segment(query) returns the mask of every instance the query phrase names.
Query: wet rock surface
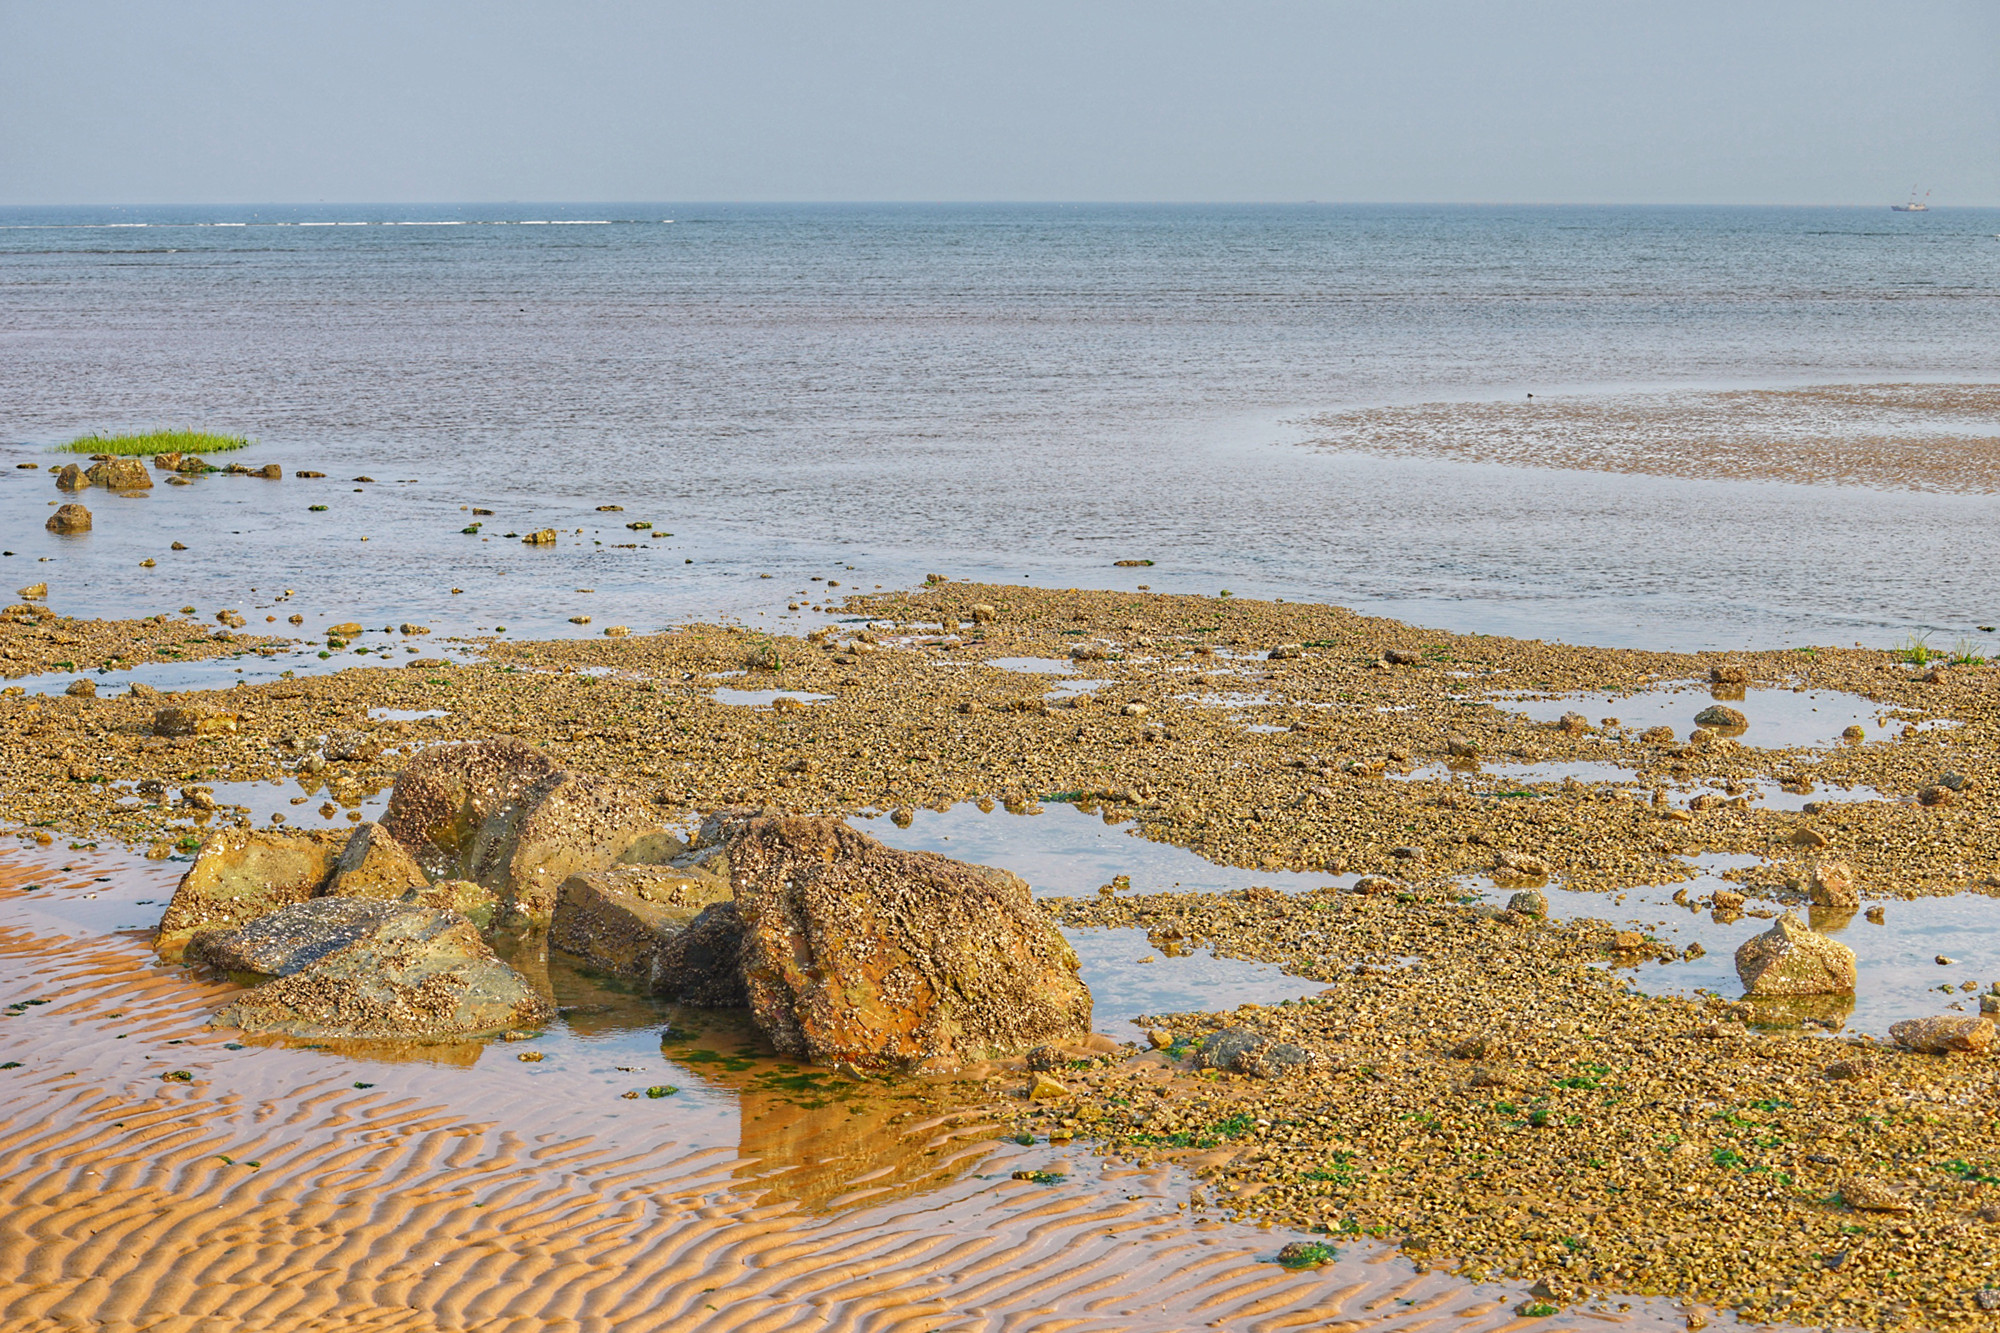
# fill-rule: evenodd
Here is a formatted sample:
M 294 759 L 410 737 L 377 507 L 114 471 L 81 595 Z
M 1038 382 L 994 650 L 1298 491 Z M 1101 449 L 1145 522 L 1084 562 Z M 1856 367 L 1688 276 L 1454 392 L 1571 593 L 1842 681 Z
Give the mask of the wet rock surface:
M 428 889 L 429 881 L 413 855 L 380 824 L 364 820 L 349 836 L 323 890 L 327 896 L 399 901 L 407 891 Z
M 1077 957 L 1034 903 L 1026 885 L 1008 875 L 982 874 L 938 855 L 889 849 L 837 820 L 761 817 L 742 823 L 728 843 L 736 901 L 744 925 L 743 974 L 755 1019 L 781 1052 L 818 1063 L 871 1069 L 948 1068 L 981 1056 L 1014 1054 L 1046 1042 L 1081 1041 L 1089 1032 L 1090 996 L 1077 974 Z
M 1770 930 L 1745 942 L 1735 953 L 1735 966 L 1747 996 L 1789 997 L 1849 994 L 1853 991 L 1858 972 L 1852 949 L 1811 929 L 1792 912 L 1781 914 Z
M 552 917 L 561 885 L 573 875 L 617 864 L 629 852 L 637 856 L 677 852 L 685 846 L 662 827 L 661 811 L 645 794 L 612 779 L 561 770 L 538 780 L 486 818 L 474 840 L 468 860 L 469 878 L 494 889 L 507 909 L 543 925 Z
M 227 973 L 246 973 L 272 977 L 287 976 L 360 939 L 369 937 L 406 909 L 397 903 L 339 898 L 318 898 L 286 906 L 231 929 L 211 929 L 197 932 L 188 942 L 182 961 L 191 966 L 208 966 Z
M 510 737 L 486 737 L 478 740 L 427 747 L 400 769 L 382 823 L 385 829 L 415 855 L 420 865 L 433 874 L 460 874 L 476 835 L 486 819 L 520 796 L 530 785 L 556 771 L 557 763 L 543 751 Z
M 383 915 L 355 938 L 312 959 L 290 973 L 247 992 L 218 1012 L 213 1024 L 301 1038 L 440 1039 L 538 1027 L 553 1015 L 548 1003 L 521 974 L 498 959 L 471 922 L 453 913 L 409 905 L 362 903 Z
M 293 835 L 234 828 L 213 833 L 202 845 L 193 864 L 180 881 L 159 923 L 155 947 L 162 957 L 175 960 L 196 931 L 241 925 L 279 908 L 311 898 L 321 890 L 339 858 L 342 841 L 335 836 L 319 834 Z
M 719 875 L 704 865 L 686 871 L 669 866 L 627 866 L 571 875 L 561 888 L 549 931 L 550 943 L 595 968 L 642 982 L 649 990 L 664 983 L 678 996 L 690 983 L 680 978 L 687 966 L 685 961 L 669 964 L 661 957 L 710 905 L 733 900 L 725 863 Z

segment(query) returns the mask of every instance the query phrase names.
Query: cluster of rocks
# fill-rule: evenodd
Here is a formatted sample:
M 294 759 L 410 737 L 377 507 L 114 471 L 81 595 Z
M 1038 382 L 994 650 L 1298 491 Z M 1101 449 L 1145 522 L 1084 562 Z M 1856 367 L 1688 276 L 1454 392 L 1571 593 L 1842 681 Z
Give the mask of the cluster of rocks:
M 1087 1040 L 1092 1004 L 1074 953 L 1013 874 L 886 847 L 838 820 L 735 811 L 710 816 L 690 839 L 668 828 L 652 799 L 614 780 L 560 769 L 540 750 L 506 737 L 427 748 L 399 773 L 383 818 L 342 835 L 225 829 L 207 839 L 161 919 L 158 952 L 260 984 L 217 1014 L 217 1023 L 296 1036 L 438 1038 L 498 1033 L 545 1023 L 551 1002 L 495 954 L 487 936 L 497 924 L 546 932 L 549 945 L 664 998 L 711 1007 L 746 1006 L 780 1053 L 816 1063 L 872 1070 L 951 1070 L 969 1061 Z

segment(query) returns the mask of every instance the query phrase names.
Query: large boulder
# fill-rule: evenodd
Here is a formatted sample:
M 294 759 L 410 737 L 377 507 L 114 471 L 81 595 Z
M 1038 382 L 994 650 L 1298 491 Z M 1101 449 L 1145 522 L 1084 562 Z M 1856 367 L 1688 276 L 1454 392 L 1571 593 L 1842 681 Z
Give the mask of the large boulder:
M 92 515 L 86 507 L 80 504 L 68 503 L 60 506 L 45 522 L 45 527 L 48 531 L 60 534 L 90 531 L 93 525 Z
M 666 858 L 685 850 L 685 844 L 662 828 L 658 808 L 642 793 L 610 779 L 571 772 L 556 772 L 544 777 L 488 816 L 475 837 L 469 859 L 470 878 L 494 890 L 507 908 L 537 925 L 550 922 L 561 885 L 573 875 L 618 864 Z
M 178 960 L 188 940 L 199 930 L 234 926 L 315 896 L 331 874 L 341 852 L 341 835 L 333 833 L 294 834 L 227 827 L 208 836 L 161 917 L 155 944 L 156 951 L 168 961 Z
M 489 737 L 476 741 L 435 746 L 419 752 L 398 775 L 381 825 L 432 875 L 460 875 L 475 836 L 487 818 L 521 795 L 530 785 L 556 771 L 556 765 L 542 751 L 510 737 Z
M 820 1063 L 879 1069 L 950 1069 L 969 1059 L 1016 1054 L 1041 1044 L 1080 1041 L 1088 1035 L 1092 1002 L 1074 953 L 1017 877 L 978 870 L 935 854 L 890 849 L 836 819 L 763 816 L 739 824 L 729 844 L 735 902 L 743 923 L 742 969 L 754 1018 L 782 1053 Z
M 400 900 L 407 890 L 427 888 L 428 880 L 413 854 L 376 822 L 368 821 L 357 825 L 348 838 L 324 890 L 327 896 L 392 901 Z
M 1891 1025 L 1889 1032 L 1892 1039 L 1905 1049 L 1926 1054 L 1945 1054 L 1955 1052 L 1982 1054 L 1993 1045 L 1996 1033 L 1995 1023 L 1985 1017 L 1934 1016 L 1902 1021 Z
M 455 913 L 417 906 L 322 899 L 319 903 L 339 903 L 350 914 L 357 908 L 381 911 L 372 926 L 356 931 L 353 916 L 287 920 L 272 929 L 303 942 L 293 945 L 293 956 L 331 944 L 295 970 L 246 993 L 217 1013 L 211 1024 L 306 1038 L 441 1039 L 536 1027 L 550 1020 L 551 1008 L 522 975 L 496 957 L 471 922 Z M 204 957 L 256 956 L 247 943 L 203 940 Z M 314 927 L 323 927 L 323 937 L 314 945 Z M 318 902 L 304 906 L 325 912 Z
M 151 489 L 154 484 L 145 465 L 140 459 L 132 457 L 116 457 L 93 464 L 85 473 L 91 484 L 115 490 Z
M 728 879 L 699 866 L 684 870 L 669 866 L 625 866 L 579 873 L 568 878 L 561 887 L 550 926 L 550 945 L 574 955 L 592 967 L 653 986 L 661 951 L 689 927 L 707 906 L 730 899 L 732 891 Z
M 1746 995 L 1755 997 L 1847 994 L 1853 992 L 1857 975 L 1855 956 L 1850 948 L 1812 930 L 1792 912 L 1782 914 L 1770 930 L 1746 941 L 1737 951 L 1733 961 Z

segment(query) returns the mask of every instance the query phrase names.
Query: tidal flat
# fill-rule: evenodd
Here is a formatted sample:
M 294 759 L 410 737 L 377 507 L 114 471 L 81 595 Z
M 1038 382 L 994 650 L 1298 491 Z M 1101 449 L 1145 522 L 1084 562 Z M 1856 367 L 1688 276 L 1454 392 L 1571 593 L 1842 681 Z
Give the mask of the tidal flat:
M 2000 892 L 2000 844 L 1993 840 L 1994 667 L 1869 648 L 1670 654 L 1446 633 L 1314 604 L 934 581 L 918 589 L 848 597 L 836 623 L 798 638 L 724 626 L 547 642 L 479 640 L 470 656 L 200 690 L 60 692 L 0 697 L 14 904 L 111 892 L 74 867 L 56 893 L 35 866 L 113 864 L 102 884 L 142 883 L 162 902 L 182 859 L 221 824 L 334 828 L 358 821 L 419 747 L 499 734 L 530 742 L 565 767 L 640 784 L 669 815 L 751 807 L 849 816 L 889 841 L 918 839 L 938 811 L 994 821 L 976 856 L 1034 879 L 1034 832 L 1068 806 L 1130 844 L 1096 843 L 1101 885 L 1037 886 L 1050 917 L 1076 931 L 1137 928 L 1164 964 L 1191 952 L 1276 966 L 1304 984 L 1296 998 L 1217 1011 L 1193 985 L 1182 1011 L 1139 1015 L 1122 1049 L 1058 1068 L 1038 1099 L 1021 1060 L 989 1062 L 947 1079 L 863 1080 L 837 1096 L 889 1121 L 865 1171 L 827 1167 L 845 1148 L 802 1150 L 796 1171 L 832 1175 L 803 1206 L 918 1180 L 970 1208 L 981 1151 L 1038 1153 L 1008 1190 L 1090 1229 L 1120 1193 L 1177 1244 L 1241 1244 L 1186 1302 L 1231 1326 L 1255 1327 L 1267 1279 L 1289 1293 L 1282 1308 L 1337 1322 L 1378 1298 L 1410 1313 L 1463 1297 L 1462 1321 L 1615 1316 L 1682 1327 L 1715 1318 L 1846 1328 L 1977 1325 L 2000 1267 L 2000 1110 L 1990 1049 L 1919 1055 L 1848 1002 L 1778 1003 L 1657 983 L 1694 959 L 1671 938 L 1622 928 L 1620 894 L 1704 889 L 1715 920 L 1747 939 L 1785 911 L 1843 931 L 1807 900 L 1814 866 L 1840 860 L 1891 931 L 1907 901 Z M 655 1243 L 626 1216 L 666 1141 L 708 1143 L 714 1169 L 759 1179 L 753 1136 L 692 1135 L 693 1097 L 635 1137 L 611 1101 L 526 1133 L 505 1045 L 414 1055 L 400 1096 L 358 1106 L 323 1052 L 229 1048 L 197 1012 L 227 991 L 149 962 L 137 899 L 60 930 L 25 918 L 10 927 L 21 993 L 8 1035 L 61 1016 L 140 1015 L 157 1057 L 219 1062 L 185 1086 L 39 1038 L 4 1078 L 54 1082 L 15 1106 L 16 1156 L 40 1164 L 9 1245 L 43 1266 L 7 1309 L 39 1330 L 85 1308 L 148 1327 L 137 1290 L 89 1277 L 65 1192 L 100 1170 L 133 1190 L 225 1189 L 241 1216 L 202 1210 L 201 1235 L 243 1310 L 308 1299 L 306 1269 L 276 1239 L 307 1207 L 342 1263 L 432 1314 L 408 1327 L 507 1327 L 554 1272 L 583 1282 L 560 1315 L 579 1327 L 724 1327 L 806 1298 L 777 1278 L 822 1246 L 890 1244 L 854 1211 L 834 1209 L 846 1239 L 790 1234 L 792 1203 L 711 1195 L 694 1165 L 672 1205 L 773 1246 L 757 1292 L 628 1322 L 606 1310 L 650 1278 L 582 1279 Z M 339 1216 L 399 1193 L 402 1170 L 443 1210 L 495 1207 L 488 1260 L 440 1240 L 433 1277 L 369 1222 L 341 1247 Z M 1273 1079 L 1204 1066 L 1201 1049 L 1227 1028 L 1298 1045 L 1312 1063 Z M 1975 1016 L 1995 979 L 1940 951 L 1931 1015 Z M 707 1069 L 738 1064 L 797 1119 L 801 1093 L 742 1035 L 704 1048 Z M 60 631 L 126 661 L 156 650 L 161 623 L 64 621 Z M 1338 1253 L 1339 1300 L 1257 1250 L 1315 1237 Z M 0 654 L 42 668 L 52 616 L 37 599 L 0 622 Z M 1000 1259 L 1079 1281 L 1126 1248 L 1164 1264 L 1158 1235 L 1126 1232 L 1103 1258 Z M 960 1298 L 971 1265 L 897 1300 L 983 1328 Z M 317 1144 L 299 1168 L 305 1203 L 230 1175 L 254 1182 L 287 1141 Z M 377 1192 L 337 1164 L 335 1122 L 365 1125 Z M 1564 912 L 1510 911 L 1486 899 L 1495 880 L 1559 895 Z M 239 1107 L 256 1142 L 216 1149 L 196 1120 Z M 470 1263 L 514 1273 L 485 1297 L 441 1274 Z M 521 1165 L 541 1154 L 602 1164 L 549 1184 Z M 278 649 L 222 629 L 201 651 Z M 1178 1312 L 1111 1317 L 1102 1326 L 1177 1326 Z M 696 1022 L 647 1012 L 630 1026 Z

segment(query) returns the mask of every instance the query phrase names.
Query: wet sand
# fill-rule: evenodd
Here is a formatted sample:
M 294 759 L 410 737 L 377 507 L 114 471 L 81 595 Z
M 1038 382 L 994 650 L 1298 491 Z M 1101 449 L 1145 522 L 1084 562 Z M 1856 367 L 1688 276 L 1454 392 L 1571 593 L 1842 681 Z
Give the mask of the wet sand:
M 940 1329 L 1417 1328 L 1515 1328 L 1519 1292 L 1422 1272 L 1388 1246 L 1363 1242 L 1320 1271 L 1290 1272 L 1269 1261 L 1286 1233 L 1186 1214 L 1179 1171 L 1114 1165 L 1080 1150 L 998 1144 L 988 1106 L 925 1107 L 892 1088 L 832 1104 L 739 1091 L 702 1105 L 675 1098 L 604 1125 L 613 1094 L 583 1078 L 513 1061 L 505 1044 L 483 1052 L 472 1066 L 234 1044 L 202 1023 L 229 988 L 153 963 L 141 932 L 79 937 L 54 933 L 36 908 L 101 892 L 99 873 L 166 889 L 168 873 L 119 857 L 43 860 L 10 853 L 0 868 L 0 975 L 13 1002 L 43 1001 L 4 1021 L 6 1068 L 0 1080 L 0 1323 L 23 1332 L 359 1329 L 408 1330 Z M 1613 1320 L 1624 1327 L 1681 1327 L 1662 1302 Z M 1024 1168 L 1063 1174 L 1055 1186 L 1012 1179 Z M 1572 1315 L 1540 1326 L 1591 1327 L 1601 1321 Z
M 1507 401 L 1438 402 L 1374 408 L 1315 417 L 1309 424 L 1313 444 L 1321 448 L 1394 457 L 1437 458 L 1527 468 L 1985 495 L 2000 490 L 2000 385 L 1888 383 L 1605 395 L 1566 393 L 1529 395 Z

